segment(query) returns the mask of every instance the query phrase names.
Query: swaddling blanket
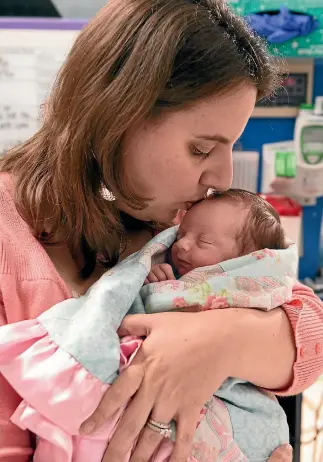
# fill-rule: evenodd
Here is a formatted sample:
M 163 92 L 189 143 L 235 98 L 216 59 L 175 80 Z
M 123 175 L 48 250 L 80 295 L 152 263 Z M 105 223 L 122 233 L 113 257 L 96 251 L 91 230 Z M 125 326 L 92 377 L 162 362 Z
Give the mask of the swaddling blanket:
M 168 250 L 176 238 L 177 227 L 166 230 L 155 237 L 142 249 L 108 271 L 80 298 L 67 300 L 54 306 L 36 319 L 0 327 L 0 371 L 23 399 L 11 419 L 16 425 L 30 430 L 39 437 L 34 458 L 35 462 L 99 462 L 124 410 L 120 409 L 97 433 L 86 438 L 79 436 L 79 426 L 96 408 L 105 392 L 121 370 L 129 364 L 143 341 L 133 337 L 118 339 L 117 330 L 125 314 L 146 313 L 174 310 L 203 310 L 232 307 L 251 308 L 270 310 L 291 299 L 297 265 L 297 251 L 294 245 L 285 250 L 263 250 L 216 265 L 194 270 L 178 280 L 142 286 L 153 264 L 165 261 Z M 241 380 L 227 379 L 203 407 L 197 426 L 190 461 L 266 461 L 275 448 L 288 441 L 288 428 L 285 416 L 273 395 Z M 172 450 L 172 441 L 165 439 L 151 460 L 159 462 L 168 460 Z M 126 459 L 130 458 L 131 450 Z

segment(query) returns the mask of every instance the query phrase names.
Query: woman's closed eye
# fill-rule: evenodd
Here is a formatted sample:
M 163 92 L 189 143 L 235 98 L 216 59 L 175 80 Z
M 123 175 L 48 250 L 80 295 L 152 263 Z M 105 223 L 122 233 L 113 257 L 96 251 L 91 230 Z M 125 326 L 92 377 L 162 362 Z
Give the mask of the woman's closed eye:
M 210 155 L 212 150 L 208 151 L 199 149 L 195 146 L 192 146 L 191 149 L 191 151 L 193 155 L 202 159 L 207 159 Z

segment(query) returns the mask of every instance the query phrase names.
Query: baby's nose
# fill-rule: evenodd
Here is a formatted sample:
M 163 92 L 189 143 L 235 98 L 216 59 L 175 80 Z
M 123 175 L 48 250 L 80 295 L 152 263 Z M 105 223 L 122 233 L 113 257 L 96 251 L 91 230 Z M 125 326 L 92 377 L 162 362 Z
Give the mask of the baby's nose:
M 185 238 L 181 238 L 177 243 L 179 248 L 180 249 L 186 252 L 189 251 L 190 247 L 190 244 L 189 239 Z

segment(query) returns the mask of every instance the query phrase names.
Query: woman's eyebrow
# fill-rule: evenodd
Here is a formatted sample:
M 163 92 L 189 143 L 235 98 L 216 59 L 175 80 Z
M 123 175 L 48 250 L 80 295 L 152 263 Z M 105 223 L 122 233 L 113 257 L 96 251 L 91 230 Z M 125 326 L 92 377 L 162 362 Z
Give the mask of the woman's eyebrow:
M 211 141 L 216 141 L 225 144 L 230 144 L 231 142 L 229 139 L 221 135 L 217 134 L 212 135 L 204 134 L 200 134 L 202 135 L 197 135 L 196 138 Z

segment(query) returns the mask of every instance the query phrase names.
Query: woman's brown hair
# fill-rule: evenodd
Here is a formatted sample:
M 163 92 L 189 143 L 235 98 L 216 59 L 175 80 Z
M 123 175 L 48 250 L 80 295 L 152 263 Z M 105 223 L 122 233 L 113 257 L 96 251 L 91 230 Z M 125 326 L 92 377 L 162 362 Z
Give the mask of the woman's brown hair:
M 92 21 L 81 31 L 58 76 L 49 98 L 44 107 L 41 128 L 32 138 L 9 152 L 0 163 L 0 170 L 12 173 L 16 184 L 15 200 L 19 211 L 39 239 L 48 242 L 67 242 L 73 253 L 81 248 L 85 257 L 86 268 L 83 274 L 89 274 L 93 269 L 98 253 L 107 266 L 113 263 L 118 252 L 122 231 L 120 215 L 114 203 L 105 200 L 101 193 L 101 186 L 106 185 L 115 195 L 124 199 L 134 208 L 143 208 L 148 198 L 141 198 L 137 191 L 131 191 L 124 173 L 120 170 L 121 141 L 128 128 L 159 111 L 179 108 L 211 93 L 223 93 L 245 82 L 251 82 L 257 88 L 259 99 L 272 93 L 277 84 L 277 69 L 262 42 L 251 33 L 242 19 L 238 18 L 221 0 L 110 0 Z M 44 233 L 49 224 L 50 232 Z

